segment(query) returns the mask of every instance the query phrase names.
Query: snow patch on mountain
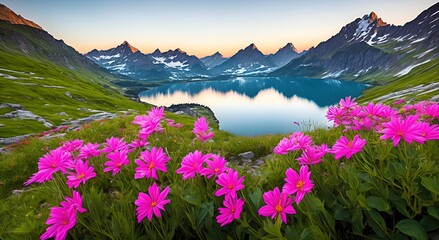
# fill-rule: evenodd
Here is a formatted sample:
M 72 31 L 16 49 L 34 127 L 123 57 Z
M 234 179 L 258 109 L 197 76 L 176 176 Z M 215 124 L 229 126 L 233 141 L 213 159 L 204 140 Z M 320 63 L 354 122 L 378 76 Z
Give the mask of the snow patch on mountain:
M 405 68 L 401 71 L 394 75 L 395 77 L 399 77 L 407 74 L 414 68 L 418 66 L 422 65 L 431 61 L 430 59 L 428 60 L 427 60 L 423 62 L 417 64 L 411 65 Z
M 118 53 L 114 55 L 102 55 L 97 57 L 93 57 L 94 59 L 99 60 L 104 59 L 106 60 L 114 58 L 119 58 L 120 56 L 120 54 Z

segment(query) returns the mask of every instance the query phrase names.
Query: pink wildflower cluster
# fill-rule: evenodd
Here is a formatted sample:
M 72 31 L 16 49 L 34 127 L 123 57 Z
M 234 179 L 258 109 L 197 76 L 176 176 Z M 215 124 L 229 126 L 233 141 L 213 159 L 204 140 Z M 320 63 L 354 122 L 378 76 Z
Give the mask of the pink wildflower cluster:
M 413 142 L 423 143 L 426 141 L 439 139 L 439 124 L 431 124 L 435 119 L 439 119 L 439 106 L 438 102 L 424 101 L 413 104 L 402 105 L 398 110 L 395 106 L 402 104 L 402 100 L 397 101 L 391 106 L 378 103 L 376 104 L 371 102 L 365 106 L 359 106 L 354 100 L 349 97 L 341 100 L 339 106 L 330 107 L 326 115 L 327 119 L 334 122 L 334 125 L 343 127 L 346 131 L 351 130 L 355 131 L 364 130 L 369 131 L 373 130 L 381 134 L 381 140 L 391 139 L 395 147 L 398 145 L 401 139 L 410 144 Z M 346 141 L 346 139 L 340 139 L 340 141 Z
M 239 218 L 243 209 L 244 201 L 238 197 L 237 192 L 244 188 L 243 182 L 245 177 L 240 177 L 237 171 L 227 167 L 227 161 L 219 155 L 209 153 L 204 155 L 199 151 L 197 150 L 190 153 L 184 157 L 181 163 L 181 167 L 176 172 L 183 175 L 183 180 L 186 180 L 190 178 L 195 178 L 197 174 L 204 176 L 209 179 L 213 177 L 217 177 L 216 182 L 220 188 L 214 192 L 215 196 L 225 196 L 223 203 L 224 206 L 219 208 L 219 214 L 216 218 L 221 227 L 232 222 L 234 220 Z
M 64 197 L 66 201 L 60 203 L 61 207 L 55 207 L 51 208 L 50 217 L 47 219 L 46 224 L 51 226 L 47 228 L 45 232 L 40 238 L 42 240 L 46 239 L 53 238 L 57 240 L 65 239 L 69 230 L 75 226 L 76 220 L 77 212 L 83 213 L 88 211 L 82 207 L 82 199 L 80 195 L 77 191 L 73 191 L 73 195 L 72 198 L 68 197 Z
M 194 123 L 194 127 L 192 132 L 196 135 L 196 138 L 203 142 L 214 137 L 214 132 L 209 132 L 209 124 L 205 117 L 201 117 L 197 119 L 198 120 Z
M 285 182 L 286 182 L 281 192 L 278 187 L 271 191 L 266 192 L 263 194 L 263 198 L 266 205 L 265 205 L 259 209 L 258 214 L 262 216 L 271 217 L 273 220 L 276 216 L 280 216 L 280 217 L 284 223 L 287 223 L 287 214 L 296 214 L 296 212 L 292 205 L 293 199 L 298 205 L 305 195 L 311 191 L 314 185 L 312 180 L 310 178 L 311 174 L 308 170 L 308 166 L 301 166 L 299 173 L 290 168 L 286 170 L 285 174 L 286 174 Z M 294 198 L 290 195 L 295 194 Z
M 309 164 L 313 165 L 318 163 L 322 161 L 323 157 L 330 150 L 326 144 L 322 144 L 321 146 L 315 145 L 312 141 L 311 136 L 305 135 L 301 132 L 295 132 L 287 138 L 283 138 L 279 143 L 274 149 L 273 152 L 276 154 L 284 155 L 289 153 L 289 152 L 302 150 L 302 155 L 296 159 L 300 165 L 305 165 Z
M 143 139 L 144 140 L 148 139 L 149 135 L 150 135 L 155 132 L 163 132 L 164 130 L 160 122 L 165 117 L 164 108 L 164 107 L 159 108 L 155 107 L 150 110 L 152 111 L 147 111 L 148 115 L 146 115 L 136 116 L 132 122 L 134 124 L 135 124 L 139 125 L 141 129 L 139 132 L 139 139 Z

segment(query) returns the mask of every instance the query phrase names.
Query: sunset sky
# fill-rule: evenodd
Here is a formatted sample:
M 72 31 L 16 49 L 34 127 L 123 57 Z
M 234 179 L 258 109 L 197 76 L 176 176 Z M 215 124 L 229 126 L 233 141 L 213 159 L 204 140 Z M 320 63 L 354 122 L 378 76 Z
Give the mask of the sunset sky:
M 413 19 L 424 10 L 434 4 L 437 0 L 309 0 L 303 1 L 287 0 L 226 0 L 218 1 L 196 0 L 135 1 L 83 0 L 68 1 L 52 0 L 0 0 L 4 4 L 17 13 L 38 24 L 58 39 L 62 39 L 83 54 L 93 49 L 108 49 L 120 44 L 125 40 L 145 53 L 149 53 L 158 48 L 163 51 L 179 48 L 189 53 L 202 57 L 218 51 L 229 57 L 251 43 L 255 43 L 262 52 L 266 54 L 274 52 L 288 42 L 292 42 L 301 51 L 316 45 L 334 35 L 346 24 L 373 11 L 386 22 L 400 26 Z

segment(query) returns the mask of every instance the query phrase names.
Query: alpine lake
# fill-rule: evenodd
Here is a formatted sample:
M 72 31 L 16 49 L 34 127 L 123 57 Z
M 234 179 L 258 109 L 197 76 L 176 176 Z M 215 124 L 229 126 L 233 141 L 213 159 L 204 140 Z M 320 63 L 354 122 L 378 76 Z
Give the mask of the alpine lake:
M 139 93 L 140 100 L 159 106 L 164 106 L 168 107 L 173 104 L 195 103 L 207 106 L 212 110 L 219 121 L 220 129 L 237 135 L 250 136 L 269 134 L 286 133 L 309 130 L 315 128 L 331 126 L 325 117 L 328 107 L 337 105 L 341 98 L 349 96 L 358 97 L 367 86 L 361 83 L 331 79 L 315 79 L 291 77 L 237 77 L 232 79 L 212 81 L 195 81 L 191 82 L 166 84 Z

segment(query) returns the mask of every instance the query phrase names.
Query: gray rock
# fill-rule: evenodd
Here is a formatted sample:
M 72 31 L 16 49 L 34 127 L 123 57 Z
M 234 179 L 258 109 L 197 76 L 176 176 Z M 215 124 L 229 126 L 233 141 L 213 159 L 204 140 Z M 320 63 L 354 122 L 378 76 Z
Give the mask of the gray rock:
M 0 138 L 0 145 L 8 145 L 22 141 L 22 140 L 27 138 L 33 135 L 29 134 L 25 134 L 27 135 L 21 135 L 9 138 Z
M 12 108 L 16 110 L 20 109 L 21 110 L 25 108 L 23 106 L 19 104 L 7 103 L 2 103 L 1 105 L 0 103 L 0 108 L 8 108 L 6 107 Z
M 56 138 L 61 138 L 65 136 L 67 134 L 65 133 L 59 133 L 57 134 L 49 135 L 41 137 L 39 138 L 45 140 Z
M 4 127 L 5 125 L 4 124 L 0 124 L 0 127 Z
M 254 157 L 254 153 L 250 151 L 246 152 L 238 154 L 238 156 L 242 158 L 243 159 L 252 159 Z
M 62 125 L 72 125 L 77 126 L 81 125 L 85 123 L 92 122 L 97 120 L 110 119 L 114 118 L 116 115 L 111 113 L 105 112 L 100 112 L 102 113 L 98 113 L 85 118 L 78 119 L 70 121 L 65 121 L 67 122 L 62 123 Z
M 68 97 L 73 99 L 73 97 L 69 91 L 68 91 L 64 93 L 66 94 L 65 95 Z
M 55 127 L 45 119 L 40 116 L 34 114 L 30 111 L 24 110 L 17 110 L 12 112 L 2 115 L 4 116 L 0 116 L 0 118 L 13 118 L 26 119 L 35 120 L 39 122 L 43 123 L 43 125 L 49 128 Z
M 48 103 L 44 104 L 44 106 L 50 106 L 50 104 L 46 104 Z
M 32 189 L 27 189 L 29 190 L 14 190 L 12 191 L 12 195 L 19 195 L 26 192 L 30 191 Z
M 439 101 L 439 95 L 435 95 L 437 96 L 433 96 L 431 99 L 431 101 Z
M 59 116 L 70 116 L 68 114 L 64 112 L 61 112 L 56 114 Z
M 77 108 L 78 111 L 89 112 L 94 112 L 98 113 L 103 112 L 103 111 L 91 109 L 89 108 Z

